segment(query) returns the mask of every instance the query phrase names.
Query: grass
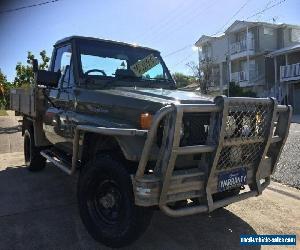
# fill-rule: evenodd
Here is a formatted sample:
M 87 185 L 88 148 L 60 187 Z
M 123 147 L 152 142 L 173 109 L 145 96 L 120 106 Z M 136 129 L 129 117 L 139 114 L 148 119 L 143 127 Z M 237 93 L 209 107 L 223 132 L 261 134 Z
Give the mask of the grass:
M 7 116 L 7 112 L 4 110 L 0 110 L 0 116 Z

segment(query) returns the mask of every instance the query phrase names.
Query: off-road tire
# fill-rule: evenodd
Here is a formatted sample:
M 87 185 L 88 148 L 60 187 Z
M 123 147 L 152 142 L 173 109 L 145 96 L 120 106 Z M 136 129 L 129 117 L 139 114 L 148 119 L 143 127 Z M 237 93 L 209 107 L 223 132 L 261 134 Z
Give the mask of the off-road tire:
M 139 207 L 134 204 L 134 198 L 132 182 L 127 170 L 121 161 L 113 159 L 113 156 L 108 155 L 99 155 L 85 165 L 80 174 L 78 182 L 77 193 L 80 216 L 89 234 L 96 240 L 110 247 L 122 247 L 130 244 L 138 238 L 147 228 L 151 220 L 153 209 Z M 103 199 L 106 199 L 108 194 L 115 198 L 110 199 L 111 204 L 103 202 Z M 108 209 L 106 204 L 109 204 Z
M 34 138 L 34 134 L 32 129 L 25 129 L 24 134 L 24 152 L 25 166 L 26 164 L 28 170 L 33 172 L 40 171 L 45 168 L 46 160 L 45 158 L 40 155 L 40 152 L 41 148 L 35 146 Z

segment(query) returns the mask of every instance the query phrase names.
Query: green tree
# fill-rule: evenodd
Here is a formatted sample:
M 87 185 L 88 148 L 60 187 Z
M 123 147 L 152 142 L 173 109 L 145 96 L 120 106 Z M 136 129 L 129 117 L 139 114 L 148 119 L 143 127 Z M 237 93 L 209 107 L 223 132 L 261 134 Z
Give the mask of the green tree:
M 30 52 L 28 52 L 27 57 L 27 65 L 23 65 L 21 62 L 17 63 L 16 68 L 16 76 L 13 83 L 8 82 L 6 77 L 2 72 L 0 68 L 0 109 L 2 109 L 9 108 L 10 92 L 10 88 L 15 87 L 29 86 L 29 85 L 34 83 L 34 74 L 32 69 L 32 65 L 31 63 L 33 59 L 35 59 L 34 55 Z M 50 58 L 46 55 L 46 51 L 44 50 L 40 52 L 41 62 L 39 65 L 39 69 L 47 69 Z
M 187 67 L 191 70 L 199 85 L 201 92 L 201 93 L 206 94 L 208 93 L 208 87 L 210 86 L 212 79 L 213 73 L 212 69 L 213 67 L 213 63 L 212 59 L 207 58 L 202 60 L 200 60 L 202 61 L 198 64 L 192 61 L 186 64 Z
M 32 60 L 36 58 L 35 57 L 30 50 L 27 55 L 27 65 L 23 65 L 22 63 L 18 62 L 16 66 L 16 76 L 14 80 L 14 86 L 18 87 L 23 86 L 29 85 L 34 83 L 34 75 L 32 67 Z M 50 59 L 46 54 L 46 50 L 44 50 L 40 52 L 41 61 L 39 65 L 39 69 L 47 69 L 48 67 L 48 63 Z
M 9 102 L 9 87 L 10 83 L 8 82 L 6 77 L 0 69 L 0 109 L 4 109 L 8 108 Z
M 176 72 L 173 74 L 172 75 L 173 78 L 176 82 L 176 86 L 179 88 L 184 87 L 190 84 L 195 82 L 196 81 L 195 77 L 186 75 L 182 73 Z

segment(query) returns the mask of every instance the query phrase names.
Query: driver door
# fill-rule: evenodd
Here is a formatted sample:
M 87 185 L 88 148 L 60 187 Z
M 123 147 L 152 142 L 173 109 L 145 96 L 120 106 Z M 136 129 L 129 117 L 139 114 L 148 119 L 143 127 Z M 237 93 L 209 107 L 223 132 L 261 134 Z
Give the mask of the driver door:
M 71 45 L 69 44 L 55 49 L 55 60 L 52 65 L 52 70 L 55 72 L 61 71 L 61 76 L 59 80 L 58 87 L 49 90 L 49 97 L 52 102 L 48 102 L 48 106 L 47 110 L 45 114 L 44 124 L 44 128 L 45 134 L 48 140 L 54 145 L 60 149 L 64 151 L 68 151 L 68 122 L 68 118 L 67 111 L 69 106 L 70 98 L 70 91 L 69 89 L 71 58 L 72 60 Z

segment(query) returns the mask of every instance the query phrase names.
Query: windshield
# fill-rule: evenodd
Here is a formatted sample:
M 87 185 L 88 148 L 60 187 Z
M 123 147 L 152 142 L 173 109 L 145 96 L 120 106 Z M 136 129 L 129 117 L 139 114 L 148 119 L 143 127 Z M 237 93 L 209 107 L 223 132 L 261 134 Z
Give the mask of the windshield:
M 166 84 L 173 80 L 172 79 L 166 67 L 159 54 L 159 52 L 137 47 L 133 47 L 126 45 L 97 41 L 81 41 L 79 44 L 79 49 L 81 65 L 81 73 L 85 78 L 125 80 L 134 81 L 137 86 L 140 83 L 145 82 L 149 83 L 158 81 Z

